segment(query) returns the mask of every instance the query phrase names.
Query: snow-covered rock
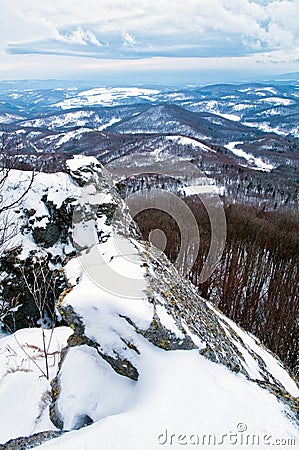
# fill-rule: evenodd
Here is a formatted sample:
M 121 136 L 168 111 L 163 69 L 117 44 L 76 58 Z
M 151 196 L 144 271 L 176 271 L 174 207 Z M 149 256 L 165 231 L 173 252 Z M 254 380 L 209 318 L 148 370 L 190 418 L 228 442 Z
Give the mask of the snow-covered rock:
M 68 162 L 70 179 L 74 181 L 77 194 L 73 202 L 71 235 L 73 248 L 79 253 L 76 257 L 65 257 L 65 271 L 68 287 L 61 295 L 57 306 L 63 318 L 74 332 L 69 336 L 67 347 L 63 349 L 58 371 L 51 384 L 52 396 L 50 415 L 54 426 L 70 432 L 49 442 L 42 444 L 40 448 L 77 449 L 95 450 L 100 447 L 106 449 L 157 449 L 163 447 L 179 448 L 199 445 L 203 448 L 211 448 L 203 436 L 208 436 L 225 449 L 231 448 L 230 438 L 241 446 L 241 439 L 255 439 L 251 448 L 266 449 L 278 439 L 291 443 L 299 439 L 296 417 L 298 410 L 298 387 L 277 358 L 263 347 L 257 339 L 244 331 L 198 295 L 197 291 L 158 250 L 140 240 L 139 232 L 131 220 L 128 209 L 118 195 L 106 170 L 94 158 L 78 157 Z M 30 432 L 46 431 L 44 425 Z M 35 397 L 40 392 L 36 386 Z
M 196 289 L 180 275 L 172 265 L 150 245 L 142 242 L 121 224 L 128 224 L 128 211 L 117 201 L 121 211 L 117 221 L 113 221 L 108 213 L 104 222 L 90 214 L 91 209 L 81 205 L 81 221 L 92 223 L 98 236 L 100 224 L 104 225 L 105 241 L 83 250 L 79 257 L 71 260 L 64 269 L 72 289 L 60 298 L 59 309 L 65 320 L 74 330 L 63 357 L 58 375 L 52 384 L 53 402 L 51 408 L 51 417 L 56 426 L 69 430 L 96 422 L 90 429 L 59 439 L 54 445 L 79 448 L 83 441 L 88 449 L 96 448 L 96 436 L 104 440 L 107 448 L 137 448 L 147 423 L 148 427 L 141 448 L 160 448 L 157 431 L 170 427 L 172 431 L 196 430 L 199 423 L 201 429 L 211 433 L 213 425 L 217 432 L 228 432 L 240 422 L 246 423 L 250 432 L 262 434 L 266 431 L 292 439 L 296 436 L 295 415 L 298 408 L 298 388 L 276 357 L 266 350 L 254 337 L 243 331 L 197 294 Z M 112 192 L 112 205 L 116 200 L 112 182 L 99 165 L 86 169 L 86 161 L 76 159 L 71 173 L 81 174 L 89 188 L 91 180 L 96 181 L 96 189 L 87 203 L 92 204 L 94 211 L 101 210 L 105 196 Z M 110 434 L 113 426 L 122 430 L 123 444 L 115 434 Z M 49 443 L 43 446 L 48 449 L 53 444 Z M 273 427 L 269 422 L 270 409 Z M 79 238 L 84 234 L 80 227 Z

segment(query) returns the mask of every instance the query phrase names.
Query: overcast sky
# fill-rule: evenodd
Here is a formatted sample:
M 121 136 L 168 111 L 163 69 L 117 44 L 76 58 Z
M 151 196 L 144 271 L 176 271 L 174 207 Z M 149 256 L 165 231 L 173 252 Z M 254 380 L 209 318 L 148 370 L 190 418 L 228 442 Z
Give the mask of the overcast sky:
M 224 80 L 299 71 L 299 33 L 298 28 L 299 0 L 109 0 L 0 0 L 0 79 L 49 78 L 80 79 L 108 79 L 127 82 L 162 82 L 183 79 L 187 82 L 218 77 Z

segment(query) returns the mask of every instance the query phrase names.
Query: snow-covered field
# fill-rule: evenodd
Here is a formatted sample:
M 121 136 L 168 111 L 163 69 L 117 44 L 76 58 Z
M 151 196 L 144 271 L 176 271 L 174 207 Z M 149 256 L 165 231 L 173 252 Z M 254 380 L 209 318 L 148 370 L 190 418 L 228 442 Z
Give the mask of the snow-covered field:
M 22 120 L 22 117 L 17 115 L 11 114 L 5 113 L 7 114 L 0 115 L 0 123 L 8 124 L 15 121 L 20 120 Z
M 238 145 L 242 144 L 242 142 L 229 142 L 225 147 L 232 152 L 237 156 L 244 159 L 250 163 L 250 167 L 255 166 L 257 170 L 271 171 L 274 167 L 272 164 L 265 162 L 262 158 L 256 157 L 254 155 L 247 153 L 241 149 L 235 147 Z
M 63 109 L 96 105 L 106 106 L 110 106 L 119 104 L 119 102 L 123 102 L 123 100 L 133 98 L 139 98 L 152 101 L 156 101 L 156 97 L 160 91 L 151 89 L 139 88 L 106 88 L 96 88 L 78 93 L 75 97 L 68 98 L 62 102 L 57 103 L 52 106 L 60 107 Z
M 115 124 L 121 121 L 121 119 L 117 118 L 113 117 L 115 118 L 113 118 L 108 122 L 104 124 L 97 128 L 98 131 L 102 131 L 106 129 L 107 128 L 108 128 L 114 124 Z
M 267 97 L 262 99 L 258 101 L 261 103 L 264 103 L 275 104 L 275 106 L 281 106 L 279 105 L 288 106 L 295 103 L 293 100 L 285 98 L 275 97 Z

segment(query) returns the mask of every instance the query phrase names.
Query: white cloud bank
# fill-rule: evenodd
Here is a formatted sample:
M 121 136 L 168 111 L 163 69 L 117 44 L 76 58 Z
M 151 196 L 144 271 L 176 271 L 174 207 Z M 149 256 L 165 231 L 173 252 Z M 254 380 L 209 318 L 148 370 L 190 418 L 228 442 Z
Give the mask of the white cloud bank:
M 149 58 L 200 58 L 202 64 L 209 58 L 242 58 L 249 62 L 277 65 L 286 64 L 286 69 L 299 67 L 298 57 L 299 35 L 297 20 L 299 12 L 299 0 L 159 0 L 84 0 L 50 0 L 43 2 L 33 0 L 8 2 L 0 0 L 1 13 L 0 34 L 0 54 L 7 65 L 20 61 L 19 55 L 47 55 L 92 58 L 100 60 L 142 60 Z M 98 67 L 98 63 L 94 62 L 93 67 Z M 140 62 L 139 67 L 144 66 L 144 62 Z

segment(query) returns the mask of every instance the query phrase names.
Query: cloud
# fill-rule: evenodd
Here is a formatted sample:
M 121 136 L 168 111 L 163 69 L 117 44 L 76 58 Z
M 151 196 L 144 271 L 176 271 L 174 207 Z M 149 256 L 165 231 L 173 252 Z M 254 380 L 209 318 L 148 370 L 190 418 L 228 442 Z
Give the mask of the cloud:
M 57 36 L 53 39 L 40 39 L 24 42 L 8 43 L 5 50 L 10 54 L 50 54 L 89 57 L 101 59 L 139 59 L 157 57 L 182 57 L 237 56 L 250 54 L 259 50 L 263 50 L 262 45 L 256 46 L 256 38 L 251 42 L 243 40 L 241 35 L 231 36 L 224 32 L 218 30 L 216 35 L 212 32 L 207 32 L 203 35 L 185 32 L 179 35 L 174 33 L 160 34 L 146 33 L 142 31 L 133 35 L 127 32 L 98 33 L 85 29 L 81 26 L 70 30 L 58 30 Z
M 81 27 L 77 27 L 77 28 L 69 33 L 64 34 L 58 33 L 59 37 L 58 40 L 60 40 L 65 43 L 70 44 L 80 45 L 87 46 L 88 44 L 92 44 L 98 46 L 98 47 L 102 47 L 102 45 L 98 40 L 95 35 L 95 34 L 90 31 L 86 31 Z
M 126 47 L 126 45 L 131 45 L 131 46 L 136 44 L 136 40 L 135 40 L 134 36 L 124 31 L 122 34 L 123 43 Z
M 95 58 L 101 60 L 134 60 L 159 57 L 170 58 L 187 58 L 244 57 L 252 55 L 263 55 L 280 50 L 295 54 L 295 49 L 299 47 L 299 35 L 297 23 L 299 0 L 160 0 L 156 2 L 149 0 L 58 0 L 43 2 L 36 0 L 15 0 L 11 2 L 0 1 L 2 13 L 0 31 L 0 46 L 10 55 L 36 54 L 41 55 L 67 55 L 73 57 Z

